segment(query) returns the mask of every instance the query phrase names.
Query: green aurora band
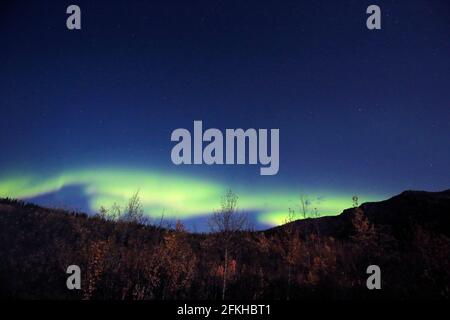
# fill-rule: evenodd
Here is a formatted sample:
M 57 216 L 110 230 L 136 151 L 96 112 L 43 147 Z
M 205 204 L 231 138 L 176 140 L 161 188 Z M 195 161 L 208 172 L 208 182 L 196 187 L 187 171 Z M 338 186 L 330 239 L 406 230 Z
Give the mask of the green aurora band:
M 67 186 L 82 186 L 82 191 L 88 200 L 91 212 L 96 212 L 101 206 L 109 207 L 115 204 L 124 205 L 134 193 L 139 190 L 139 196 L 146 214 L 155 218 L 159 217 L 164 213 L 165 218 L 174 219 L 181 219 L 208 215 L 220 207 L 220 201 L 228 186 L 207 179 L 167 174 L 158 171 L 114 168 L 104 169 L 93 169 L 82 170 L 67 170 L 62 173 L 48 177 L 33 175 L 17 175 L 0 178 L 0 197 L 27 199 L 58 191 Z M 300 195 L 307 195 L 310 209 L 316 209 L 319 216 L 336 215 L 352 205 L 352 194 L 339 194 L 327 192 L 297 192 L 282 190 L 270 192 L 259 190 L 255 187 L 247 188 L 241 186 L 233 189 L 239 197 L 238 206 L 241 211 L 256 212 L 256 219 L 259 223 L 269 226 L 279 225 L 285 222 L 290 208 L 296 211 L 295 219 L 302 218 L 299 214 Z M 361 200 L 368 201 L 375 201 L 383 198 L 378 196 L 358 195 Z

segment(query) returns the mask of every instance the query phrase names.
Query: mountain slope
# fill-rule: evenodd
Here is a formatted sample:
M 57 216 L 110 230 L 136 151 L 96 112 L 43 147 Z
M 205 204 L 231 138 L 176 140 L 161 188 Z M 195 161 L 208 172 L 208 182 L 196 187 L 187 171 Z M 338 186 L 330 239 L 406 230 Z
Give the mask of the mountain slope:
M 450 189 L 440 192 L 410 191 L 405 191 L 398 195 L 384 201 L 363 203 L 360 207 L 371 222 L 378 225 L 388 226 L 398 233 L 407 228 L 412 224 L 419 224 L 440 233 L 450 236 Z M 292 222 L 301 232 L 307 232 L 313 230 L 319 231 L 323 235 L 339 237 L 346 237 L 351 234 L 352 224 L 352 218 L 354 214 L 355 208 L 350 208 L 343 211 L 340 215 L 306 219 Z M 278 232 L 287 226 L 283 225 L 266 231 L 270 233 Z
M 0 199 L 0 298 L 47 299 L 220 299 L 226 278 L 226 299 L 301 299 L 305 298 L 336 299 L 416 299 L 421 298 L 450 299 L 450 241 L 449 236 L 450 190 L 440 192 L 428 192 L 408 191 L 384 201 L 363 204 L 358 208 L 347 209 L 339 216 L 300 220 L 261 232 L 236 232 L 226 243 L 222 234 L 190 234 L 180 226 L 173 230 L 127 221 L 112 221 L 79 213 L 45 208 L 12 200 Z M 382 290 L 368 290 L 366 286 L 366 268 L 374 263 L 382 269 Z M 68 290 L 66 268 L 73 264 L 78 265 L 82 272 L 82 290 Z M 227 261 L 223 258 L 227 246 Z

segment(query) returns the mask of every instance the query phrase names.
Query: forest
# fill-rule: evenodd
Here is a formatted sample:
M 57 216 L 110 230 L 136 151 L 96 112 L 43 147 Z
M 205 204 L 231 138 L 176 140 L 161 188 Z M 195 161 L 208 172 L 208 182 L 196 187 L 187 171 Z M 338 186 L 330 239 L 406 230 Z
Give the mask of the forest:
M 0 299 L 119 300 L 179 300 L 184 299 L 215 300 L 241 299 L 254 300 L 266 299 L 271 300 L 320 299 L 338 300 L 367 299 L 448 299 L 450 295 L 450 190 L 435 193 L 408 191 L 385 201 L 359 205 L 355 196 L 353 206 L 338 216 L 295 220 L 296 212 L 287 212 L 286 224 L 265 231 L 254 231 L 246 227 L 246 214 L 239 211 L 239 197 L 230 190 L 224 195 L 221 206 L 211 216 L 211 233 L 190 233 L 179 221 L 171 225 L 162 221 L 150 221 L 143 212 L 137 193 L 124 207 L 101 208 L 96 215 L 45 208 L 17 200 L 6 199 L 0 200 Z M 378 265 L 382 271 L 381 290 L 368 290 L 366 269 L 370 265 Z M 66 286 L 67 275 L 66 270 L 69 265 L 78 265 L 81 270 L 81 290 L 68 290 Z

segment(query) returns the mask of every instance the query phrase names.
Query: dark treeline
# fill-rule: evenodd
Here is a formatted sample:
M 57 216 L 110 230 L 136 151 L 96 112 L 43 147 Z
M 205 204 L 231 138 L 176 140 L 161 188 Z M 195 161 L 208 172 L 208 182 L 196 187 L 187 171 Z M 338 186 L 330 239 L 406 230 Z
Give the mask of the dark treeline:
M 193 234 L 186 231 L 180 222 L 170 229 L 157 224 L 142 223 L 138 199 L 124 210 L 116 209 L 114 220 L 111 209 L 102 209 L 99 215 L 93 216 L 40 207 L 10 200 L 0 200 L 0 298 L 40 299 L 247 299 L 291 299 L 311 298 L 344 299 L 399 298 L 449 298 L 450 270 L 450 242 L 447 232 L 435 228 L 436 221 L 423 223 L 412 218 L 400 226 L 374 223 L 365 212 L 364 206 L 358 206 L 335 218 L 344 221 L 340 232 L 331 232 L 322 226 L 333 224 L 329 218 L 321 218 L 290 222 L 283 226 L 262 232 L 245 231 L 240 224 L 237 229 L 227 228 L 220 219 L 229 202 L 216 215 L 216 233 Z M 374 263 L 382 269 L 382 290 L 368 290 L 366 286 L 366 268 Z M 67 290 L 67 266 L 80 265 L 82 277 L 82 290 Z M 435 206 L 441 206 L 443 202 L 436 202 Z M 231 222 L 244 222 L 240 219 Z

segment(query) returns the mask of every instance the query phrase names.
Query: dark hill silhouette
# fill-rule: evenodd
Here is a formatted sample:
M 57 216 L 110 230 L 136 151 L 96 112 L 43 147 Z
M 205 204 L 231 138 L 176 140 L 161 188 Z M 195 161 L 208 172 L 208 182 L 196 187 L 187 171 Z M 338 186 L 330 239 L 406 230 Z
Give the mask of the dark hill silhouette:
M 418 224 L 446 235 L 450 237 L 450 189 L 440 192 L 410 191 L 405 191 L 398 195 L 384 201 L 363 203 L 360 207 L 371 222 L 378 225 L 390 226 L 396 234 L 400 235 L 406 229 L 404 225 Z M 290 222 L 302 233 L 306 233 L 313 230 L 318 230 L 320 234 L 329 236 L 340 237 L 349 237 L 352 233 L 352 218 L 354 214 L 355 208 L 350 208 L 343 211 L 340 215 L 315 218 L 311 218 Z M 287 226 L 283 225 L 265 231 L 269 233 L 278 232 Z
M 299 220 L 264 231 L 253 232 L 249 231 L 235 232 L 229 241 L 226 299 L 290 299 L 313 298 L 338 299 L 410 299 L 425 298 L 446 299 L 450 298 L 450 189 L 442 192 L 407 191 L 384 201 L 368 203 L 345 210 L 338 216 Z M 193 234 L 186 232 L 180 223 L 174 229 L 164 228 L 160 225 L 143 225 L 131 220 L 112 221 L 104 217 L 41 207 L 15 200 L 1 199 L 0 207 L 0 298 L 43 299 L 220 299 L 223 294 L 224 262 L 221 234 Z M 66 287 L 66 268 L 74 263 L 82 269 L 82 289 L 70 291 Z M 366 268 L 373 263 L 382 269 L 382 290 L 368 290 L 366 286 Z

